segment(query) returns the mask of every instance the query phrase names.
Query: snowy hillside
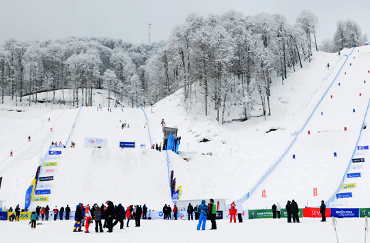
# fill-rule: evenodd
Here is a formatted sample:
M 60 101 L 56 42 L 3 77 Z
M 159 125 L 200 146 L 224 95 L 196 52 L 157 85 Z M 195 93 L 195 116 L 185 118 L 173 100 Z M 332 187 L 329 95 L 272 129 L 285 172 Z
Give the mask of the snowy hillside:
M 185 112 L 181 90 L 145 110 L 149 123 L 147 124 L 143 111 L 138 108 L 112 108 L 111 113 L 107 108 L 97 109 L 99 103 L 106 105 L 104 94 L 95 93 L 93 106 L 79 109 L 57 105 L 13 106 L 9 101 L 0 107 L 0 123 L 2 127 L 0 134 L 0 175 L 3 179 L 0 195 L 0 200 L 5 200 L 4 205 L 8 207 L 24 203 L 24 195 L 52 141 L 61 141 L 67 148 L 54 148 L 61 151 L 53 181 L 48 182 L 52 187 L 48 203 L 36 204 L 62 205 L 79 203 L 100 203 L 108 199 L 125 204 L 146 204 L 152 209 L 160 209 L 166 202 L 171 204 L 166 153 L 150 150 L 150 143 L 161 143 L 163 137 L 161 119 L 165 120 L 166 126 L 177 127 L 181 142 L 179 155 L 169 152 L 171 167 L 174 171 L 178 186 L 182 186 L 183 192 L 180 199 L 186 200 L 193 199 L 224 198 L 230 200 L 240 199 L 253 188 L 263 175 L 280 157 L 298 135 L 293 146 L 275 169 L 244 204 L 244 208 L 267 208 L 278 201 L 282 204 L 293 197 L 301 206 L 318 206 L 321 199 L 328 200 L 339 186 L 354 151 L 369 100 L 370 93 L 365 80 L 369 76 L 370 50 L 368 46 L 356 49 L 346 62 L 346 56 L 318 52 L 314 54 L 313 61 L 301 70 L 291 74 L 282 86 L 277 79 L 272 84 L 272 115 L 265 121 L 264 117 L 252 117 L 246 122 L 231 122 L 221 125 L 213 120 L 213 116 L 203 117 L 201 106 L 195 107 L 190 114 Z M 353 199 L 345 199 L 347 206 L 366 206 L 370 198 L 362 191 L 369 190 L 368 170 L 365 161 L 361 170 L 362 176 L 353 192 Z M 108 140 L 108 148 L 90 148 L 84 146 L 85 138 L 103 138 Z M 136 149 L 119 148 L 119 141 L 136 142 Z M 365 129 L 357 145 L 368 145 L 369 140 Z M 305 123 L 323 96 L 322 101 L 305 127 Z M 319 196 L 313 197 L 313 188 L 317 188 Z M 266 198 L 261 198 L 262 190 L 266 190 Z M 129 128 L 121 128 L 122 123 L 129 124 Z M 75 148 L 70 147 L 71 140 L 77 144 Z M 344 64 L 335 82 L 330 85 Z M 352 178 L 344 183 L 351 183 L 356 180 Z M 343 54 L 348 54 L 353 50 L 345 50 Z M 325 68 L 327 63 L 331 65 L 330 69 Z M 8 157 L 12 149 L 14 156 Z M 57 162 L 50 158 L 47 162 Z M 31 142 L 26 141 L 31 135 Z M 150 141 L 147 125 L 151 135 Z

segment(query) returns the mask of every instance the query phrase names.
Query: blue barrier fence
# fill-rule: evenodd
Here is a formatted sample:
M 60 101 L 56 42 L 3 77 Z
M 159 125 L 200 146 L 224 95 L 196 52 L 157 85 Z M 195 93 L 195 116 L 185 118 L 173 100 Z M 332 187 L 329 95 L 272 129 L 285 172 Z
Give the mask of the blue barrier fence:
M 354 156 L 358 145 L 362 134 L 363 129 L 363 125 L 365 122 L 369 108 L 370 104 L 370 99 L 369 99 L 366 111 L 364 117 L 359 134 L 355 147 L 348 165 L 346 169 L 343 177 L 337 189 L 334 193 L 328 200 L 326 203 L 326 205 L 329 205 L 329 203 L 334 201 L 336 198 L 336 194 L 340 191 L 345 180 L 347 176 L 349 170 L 352 163 L 352 160 Z
M 141 106 L 140 108 L 143 112 L 146 120 L 148 132 L 150 141 L 150 146 L 152 146 L 152 141 L 150 132 L 148 119 L 145 111 Z
M 271 173 L 280 163 L 285 157 L 292 147 L 297 139 L 297 135 L 299 135 L 303 131 L 321 103 L 328 92 L 339 75 L 341 71 L 346 63 L 350 55 L 352 55 L 353 51 L 354 51 L 355 47 L 354 47 L 349 55 L 346 55 L 346 58 L 335 77 L 318 102 L 311 113 L 298 133 L 296 133 L 293 139 L 286 150 L 284 152 L 280 158 L 268 169 L 258 181 L 247 194 L 246 194 L 241 198 L 237 200 L 237 204 L 241 204 L 243 203 L 252 196 L 252 195 L 256 190 L 262 183 Z

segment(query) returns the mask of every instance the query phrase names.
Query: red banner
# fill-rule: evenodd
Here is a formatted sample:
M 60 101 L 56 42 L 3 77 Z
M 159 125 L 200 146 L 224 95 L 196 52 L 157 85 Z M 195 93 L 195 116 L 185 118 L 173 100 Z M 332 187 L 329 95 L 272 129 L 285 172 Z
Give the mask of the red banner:
M 266 198 L 266 190 L 262 190 L 262 198 Z
M 313 196 L 318 196 L 317 190 L 317 186 L 316 188 L 313 188 Z
M 303 208 L 303 217 L 320 218 L 321 218 L 320 208 Z M 325 213 L 326 217 L 331 217 L 331 213 L 330 208 L 326 208 L 326 212 Z

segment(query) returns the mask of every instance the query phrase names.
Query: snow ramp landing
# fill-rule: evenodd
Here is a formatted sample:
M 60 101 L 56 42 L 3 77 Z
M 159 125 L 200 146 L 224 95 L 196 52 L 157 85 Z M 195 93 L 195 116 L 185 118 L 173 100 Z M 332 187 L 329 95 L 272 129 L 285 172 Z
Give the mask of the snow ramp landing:
M 325 95 L 305 127 L 297 137 L 296 141 L 288 153 L 276 168 L 261 184 L 250 198 L 244 203 L 247 208 L 261 208 L 270 207 L 274 203 L 279 202 L 284 205 L 287 200 L 295 199 L 300 206 L 319 206 L 321 201 L 330 198 L 340 182 L 352 156 L 353 150 L 357 142 L 370 95 L 366 80 L 370 77 L 368 72 L 370 60 L 370 47 L 356 48 L 343 67 L 333 84 Z
M 96 203 L 100 204 L 109 199 L 116 204 L 121 203 L 125 206 L 133 204 L 147 204 L 150 209 L 159 209 L 166 203 L 171 203 L 170 191 L 168 185 L 167 170 L 165 154 L 150 149 L 148 130 L 145 126 L 145 117 L 141 109 L 113 108 L 109 111 L 105 109 L 99 110 L 95 107 L 84 107 L 81 111 L 70 138 L 75 144 L 75 149 L 68 146 L 63 151 L 58 164 L 58 170 L 52 183 L 52 194 L 49 199 L 50 203 L 62 206 L 68 205 L 74 205 L 80 202 L 92 204 Z M 84 146 L 86 138 L 107 140 L 107 147 L 97 148 Z M 119 148 L 120 142 L 135 142 L 135 148 Z M 122 124 L 127 124 L 123 129 Z

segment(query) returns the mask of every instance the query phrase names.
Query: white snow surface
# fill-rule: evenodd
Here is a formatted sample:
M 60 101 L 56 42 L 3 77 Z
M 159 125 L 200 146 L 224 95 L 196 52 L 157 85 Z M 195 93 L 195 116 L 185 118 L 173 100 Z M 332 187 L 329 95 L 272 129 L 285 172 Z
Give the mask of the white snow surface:
M 3 178 L 0 194 L 0 199 L 7 208 L 20 204 L 23 208 L 25 193 L 35 175 L 36 169 L 47 152 L 51 141 L 66 142 L 74 141 L 77 147 L 62 149 L 49 198 L 47 203 L 32 203 L 31 209 L 38 205 L 65 206 L 79 203 L 100 204 L 108 199 L 117 204 L 147 204 L 150 209 L 160 210 L 166 202 L 171 204 L 166 153 L 151 150 L 147 125 L 149 125 L 152 143 L 161 143 L 163 137 L 161 119 L 165 120 L 166 126 L 179 128 L 178 133 L 181 139 L 179 156 L 169 151 L 170 169 L 174 169 L 178 187 L 182 185 L 182 200 L 220 198 L 235 200 L 242 198 L 283 153 L 294 138 L 291 134 L 300 130 L 337 74 L 351 50 L 345 50 L 342 56 L 319 52 L 315 53 L 311 63 L 304 63 L 304 68 L 290 73 L 283 86 L 278 78 L 272 84 L 271 106 L 272 114 L 267 118 L 255 116 L 244 122 L 231 122 L 233 114 L 226 118 L 229 122 L 222 125 L 214 120 L 213 110 L 206 118 L 201 103 L 193 106 L 190 113 L 185 112 L 182 89 L 145 110 L 149 123 L 147 124 L 142 110 L 138 108 L 113 108 L 109 113 L 106 106 L 97 111 L 98 103 L 106 104 L 104 92 L 94 92 L 94 106 L 79 109 L 61 105 L 40 104 L 29 107 L 27 102 L 16 106 L 8 98 L 6 104 L 0 105 L 0 174 Z M 287 200 L 295 199 L 300 206 L 319 206 L 321 200 L 328 200 L 337 189 L 354 152 L 370 96 L 369 83 L 370 46 L 355 49 L 308 123 L 284 159 L 243 205 L 244 209 L 270 208 L 273 203 L 280 202 L 283 206 Z M 346 202 L 348 207 L 369 207 L 369 177 L 368 156 L 365 150 L 363 168 L 349 171 L 362 173 L 362 177 L 349 179 L 344 183 L 356 183 L 356 188 L 344 191 L 353 193 L 353 199 L 339 199 Z M 84 141 L 87 137 L 108 139 L 108 148 L 84 148 Z M 136 149 L 119 149 L 119 141 L 136 142 Z M 369 145 L 368 130 L 364 130 L 358 145 Z M 126 121 L 130 127 L 121 129 L 121 124 Z M 313 190 L 317 186 L 318 196 L 313 197 Z M 267 198 L 262 198 L 262 190 L 266 190 Z M 204 138 L 211 141 L 204 143 L 199 143 Z M 14 153 L 14 157 L 8 157 L 11 149 Z M 325 68 L 329 61 L 331 69 Z M 240 233 L 243 238 L 249 233 Z M 139 148 L 144 143 L 147 148 Z M 257 109 L 253 114 L 260 114 Z M 26 141 L 31 135 L 31 142 Z M 182 158 L 189 158 L 188 163 Z M 271 129 L 278 130 L 267 133 Z

